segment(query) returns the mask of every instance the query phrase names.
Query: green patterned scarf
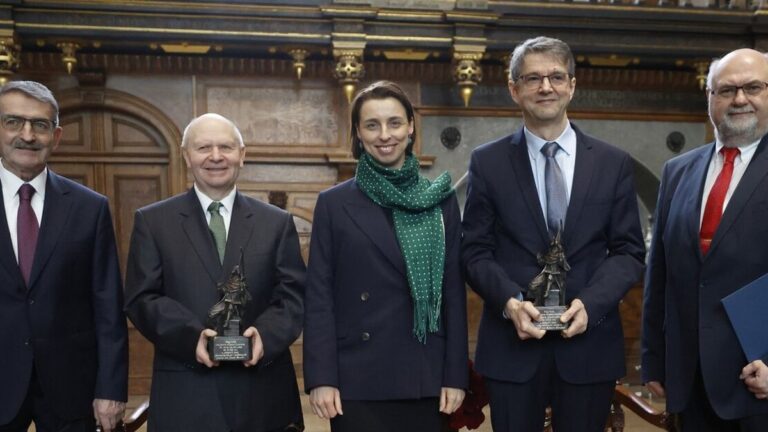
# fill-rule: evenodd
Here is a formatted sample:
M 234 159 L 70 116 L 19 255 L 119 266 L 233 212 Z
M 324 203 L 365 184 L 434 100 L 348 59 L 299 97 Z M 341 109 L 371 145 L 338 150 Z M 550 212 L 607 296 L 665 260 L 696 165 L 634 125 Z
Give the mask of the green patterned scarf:
M 406 266 L 408 279 L 414 304 L 414 335 L 421 343 L 426 343 L 426 332 L 438 332 L 442 297 L 442 287 L 445 258 L 445 236 L 440 203 L 452 193 L 450 175 L 446 172 L 442 174 L 433 182 L 419 175 L 419 164 L 414 156 L 408 155 L 401 169 L 390 169 L 382 166 L 366 153 L 362 152 L 357 166 L 356 179 L 358 186 L 369 198 L 382 207 L 392 209 L 395 231 Z

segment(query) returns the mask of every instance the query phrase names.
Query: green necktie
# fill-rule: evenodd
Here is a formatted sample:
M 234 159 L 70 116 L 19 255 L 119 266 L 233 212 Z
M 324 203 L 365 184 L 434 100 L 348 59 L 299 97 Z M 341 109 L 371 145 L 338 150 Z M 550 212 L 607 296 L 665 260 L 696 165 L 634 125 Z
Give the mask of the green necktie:
M 223 205 L 219 202 L 214 201 L 209 205 L 207 210 L 211 215 L 209 226 L 209 229 L 213 236 L 221 263 L 223 263 L 226 245 L 226 230 L 223 218 L 219 211 L 222 206 Z

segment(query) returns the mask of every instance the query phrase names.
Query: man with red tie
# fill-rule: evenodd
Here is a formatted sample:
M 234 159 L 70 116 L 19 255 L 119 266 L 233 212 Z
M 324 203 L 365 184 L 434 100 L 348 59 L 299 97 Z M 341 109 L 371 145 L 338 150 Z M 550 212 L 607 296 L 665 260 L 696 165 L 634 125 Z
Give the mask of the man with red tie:
M 124 412 L 127 395 L 127 330 L 122 308 L 122 288 L 110 210 L 105 197 L 56 174 L 47 167 L 48 158 L 59 142 L 63 131 L 58 124 L 58 104 L 48 88 L 33 81 L 14 81 L 0 88 L 0 249 L 0 432 L 26 432 L 32 420 L 38 432 L 92 432 L 98 423 L 105 432 L 112 431 Z
M 709 115 L 715 129 L 716 141 L 670 160 L 664 167 L 659 195 L 645 288 L 642 345 L 642 379 L 654 394 L 667 397 L 667 410 L 677 415 L 682 432 L 732 431 L 753 432 L 768 430 L 767 357 L 748 363 L 720 300 L 768 271 L 768 106 L 768 57 L 754 49 L 739 49 L 712 63 L 707 80 Z

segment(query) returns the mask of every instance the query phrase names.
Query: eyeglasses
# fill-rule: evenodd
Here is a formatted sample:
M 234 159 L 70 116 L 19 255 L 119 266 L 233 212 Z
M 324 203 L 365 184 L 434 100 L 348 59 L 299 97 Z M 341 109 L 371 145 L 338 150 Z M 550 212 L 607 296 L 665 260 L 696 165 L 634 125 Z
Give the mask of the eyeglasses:
M 709 93 L 727 101 L 728 100 L 735 98 L 740 88 L 746 96 L 759 96 L 768 86 L 768 82 L 757 81 L 753 81 L 740 86 L 734 86 L 726 85 L 713 90 Z
M 521 75 L 516 81 L 521 81 L 524 87 L 531 89 L 537 89 L 542 86 L 545 78 L 549 80 L 550 85 L 553 87 L 562 87 L 568 83 L 570 75 L 569 73 L 561 72 L 555 72 L 548 75 L 542 75 L 535 73 Z
M 29 122 L 33 133 L 40 135 L 49 134 L 53 131 L 56 126 L 56 122 L 43 118 L 28 118 L 20 116 L 7 114 L 0 114 L 0 123 L 5 130 L 12 132 L 20 132 L 24 127 L 27 122 Z

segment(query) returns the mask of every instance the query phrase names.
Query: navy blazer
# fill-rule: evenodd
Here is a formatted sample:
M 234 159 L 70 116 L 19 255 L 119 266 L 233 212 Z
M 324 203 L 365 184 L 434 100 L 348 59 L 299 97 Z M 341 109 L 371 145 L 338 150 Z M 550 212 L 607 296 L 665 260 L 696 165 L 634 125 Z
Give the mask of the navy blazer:
M 573 125 L 577 137 L 575 170 L 562 240 L 571 269 L 566 278 L 566 301 L 578 298 L 584 303 L 589 318 L 587 332 L 567 340 L 555 339 L 555 359 L 560 376 L 568 382 L 579 384 L 613 380 L 625 375 L 623 340 L 618 304 L 629 288 L 640 279 L 643 267 L 644 248 L 634 185 L 632 160 L 626 152 L 584 134 Z M 519 339 L 512 321 L 503 318 L 503 311 L 508 300 L 526 291 L 528 283 L 542 270 L 536 256 L 549 248 L 549 236 L 534 181 L 523 129 L 514 134 L 481 146 L 473 151 L 470 163 L 468 193 L 463 222 L 464 232 L 462 259 L 469 284 L 484 300 L 476 354 L 476 368 L 485 377 L 512 382 L 525 382 L 532 378 L 540 362 L 544 347 L 543 341 Z
M 193 188 L 188 192 L 145 207 L 136 212 L 127 269 L 126 286 L 126 312 L 136 327 L 155 347 L 149 419 L 149 429 L 163 432 L 209 430 L 221 426 L 207 423 L 220 409 L 229 428 L 236 432 L 273 430 L 302 420 L 295 374 L 289 347 L 301 333 L 305 268 L 300 252 L 298 237 L 291 215 L 275 207 L 237 193 L 233 207 L 223 266 L 220 261 L 201 206 Z M 239 362 L 227 363 L 210 369 L 196 362 L 195 350 L 199 336 L 207 321 L 207 313 L 220 298 L 215 285 L 228 277 L 233 267 L 239 263 L 241 248 L 244 254 L 245 278 L 252 298 L 242 316 L 241 331 L 253 325 L 259 331 L 264 347 L 264 356 L 255 367 L 246 368 Z
M 664 168 L 658 201 L 645 290 L 642 341 L 642 373 L 644 382 L 659 381 L 665 385 L 668 411 L 677 413 L 684 409 L 691 393 L 695 372 L 699 363 L 709 399 L 719 417 L 729 419 L 768 414 L 768 402 L 756 399 L 739 377 L 741 369 L 748 364 L 720 300 L 768 271 L 768 137 L 764 137 L 726 207 L 706 257 L 702 257 L 699 244 L 699 235 L 703 189 L 709 163 L 715 148 L 714 143 L 690 151 L 667 162 Z
M 440 331 L 428 334 L 424 345 L 413 336 L 413 308 L 404 259 L 386 209 L 373 202 L 352 179 L 320 193 L 315 209 L 308 274 L 304 339 L 304 378 L 306 391 L 319 386 L 331 386 L 339 388 L 342 400 L 377 400 L 410 399 L 440 396 L 441 387 L 466 388 L 468 379 L 467 360 L 466 293 L 459 267 L 460 221 L 457 201 L 454 193 L 441 204 L 445 229 L 446 251 Z
M 43 214 L 30 280 L 30 287 L 26 288 L 13 250 L 4 207 L 0 202 L 0 370 L 0 424 L 9 423 L 17 414 L 28 391 L 33 364 L 39 382 L 57 416 L 69 420 L 93 416 L 93 398 L 127 401 L 128 350 L 126 321 L 122 311 L 122 289 L 113 226 L 107 199 L 86 187 L 57 175 L 49 169 L 47 177 Z

